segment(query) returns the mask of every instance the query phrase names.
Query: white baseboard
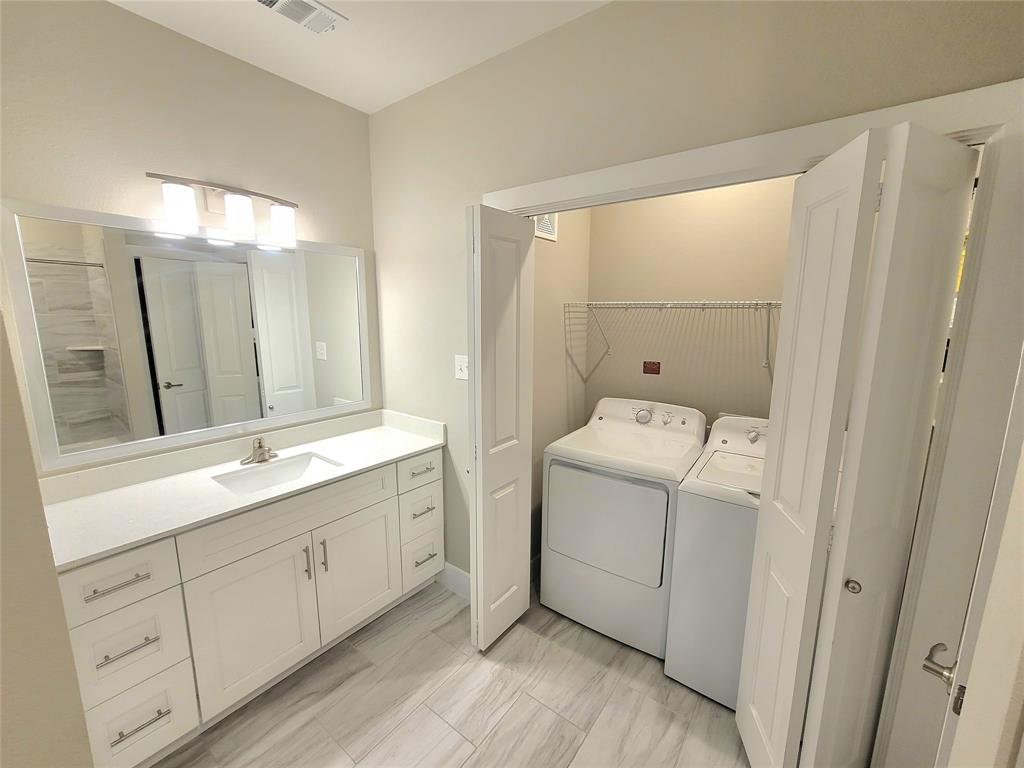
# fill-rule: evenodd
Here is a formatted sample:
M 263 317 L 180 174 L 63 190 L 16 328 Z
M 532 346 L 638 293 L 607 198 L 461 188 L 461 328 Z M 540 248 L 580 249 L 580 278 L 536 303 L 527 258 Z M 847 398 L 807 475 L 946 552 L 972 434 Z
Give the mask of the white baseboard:
M 470 575 L 466 572 L 450 563 L 446 562 L 443 569 L 437 576 L 437 581 L 451 591 L 467 600 L 470 600 Z

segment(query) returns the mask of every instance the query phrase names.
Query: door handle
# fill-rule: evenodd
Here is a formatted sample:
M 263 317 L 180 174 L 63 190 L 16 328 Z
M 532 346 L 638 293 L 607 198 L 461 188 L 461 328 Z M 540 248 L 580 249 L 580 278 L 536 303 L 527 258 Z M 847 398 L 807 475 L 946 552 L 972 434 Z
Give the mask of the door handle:
M 305 561 L 306 565 L 304 569 L 308 580 L 312 580 L 313 578 L 312 572 L 311 555 L 310 548 L 307 544 L 302 550 L 305 556 Z
M 161 384 L 163 389 L 168 390 L 172 388 L 181 387 L 184 385 L 181 383 L 173 383 L 169 381 L 165 381 Z
M 953 664 L 948 666 L 942 664 L 937 661 L 935 657 L 939 654 L 948 650 L 946 644 L 940 642 L 932 645 L 922 665 L 923 670 L 942 680 L 946 684 L 948 694 L 951 690 L 957 664 L 955 660 Z
M 325 573 L 329 572 L 328 571 L 328 551 L 327 542 L 326 538 L 321 540 L 321 545 L 323 552 L 323 559 L 322 563 Z

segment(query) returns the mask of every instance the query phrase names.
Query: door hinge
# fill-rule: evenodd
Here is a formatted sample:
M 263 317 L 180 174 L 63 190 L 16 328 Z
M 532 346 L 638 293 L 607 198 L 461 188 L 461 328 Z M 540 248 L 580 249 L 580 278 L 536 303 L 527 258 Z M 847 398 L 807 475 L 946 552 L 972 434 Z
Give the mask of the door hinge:
M 826 553 L 830 553 L 833 546 L 835 528 L 835 524 L 831 524 L 829 530 Z
M 953 697 L 952 710 L 955 715 L 960 716 L 966 692 L 966 685 L 959 684 Z
M 875 207 L 875 212 L 879 212 L 881 204 L 883 188 L 883 182 L 880 181 L 878 184 L 876 200 Z

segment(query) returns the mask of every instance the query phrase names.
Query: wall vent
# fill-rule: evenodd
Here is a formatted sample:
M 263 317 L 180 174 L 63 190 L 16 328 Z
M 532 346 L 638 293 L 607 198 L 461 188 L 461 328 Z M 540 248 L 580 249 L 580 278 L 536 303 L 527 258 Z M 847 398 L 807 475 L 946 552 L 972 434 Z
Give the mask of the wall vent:
M 334 30 L 339 20 L 349 20 L 344 15 L 334 11 L 316 0 L 258 0 L 259 3 L 271 9 L 292 21 L 299 24 L 317 34 Z
M 552 241 L 557 241 L 557 212 L 550 214 L 544 214 L 533 217 L 535 222 L 535 236 Z

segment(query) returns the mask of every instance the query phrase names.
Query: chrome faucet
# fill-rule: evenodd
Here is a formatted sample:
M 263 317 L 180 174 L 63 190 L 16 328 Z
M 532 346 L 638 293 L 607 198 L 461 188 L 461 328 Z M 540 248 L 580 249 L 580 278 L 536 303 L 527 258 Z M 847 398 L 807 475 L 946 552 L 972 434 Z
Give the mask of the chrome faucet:
M 251 453 L 248 457 L 241 459 L 240 464 L 245 465 L 265 463 L 277 457 L 277 453 L 272 451 L 266 443 L 264 438 L 261 436 L 254 439 Z

